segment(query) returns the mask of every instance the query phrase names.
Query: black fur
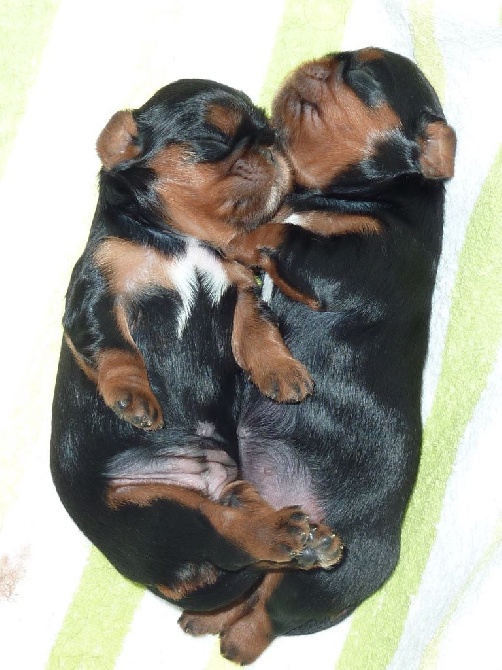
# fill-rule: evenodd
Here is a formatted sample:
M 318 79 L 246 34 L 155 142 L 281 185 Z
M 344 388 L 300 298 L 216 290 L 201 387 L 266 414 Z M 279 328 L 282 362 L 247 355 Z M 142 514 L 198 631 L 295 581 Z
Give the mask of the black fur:
M 297 406 L 277 406 L 248 388 L 240 423 L 243 475 L 253 481 L 266 498 L 273 491 L 300 490 L 298 473 L 309 482 L 310 494 L 321 511 L 321 517 L 341 535 L 345 548 L 342 563 L 330 571 L 288 572 L 266 604 L 274 635 L 308 633 L 334 625 L 383 584 L 395 568 L 399 555 L 401 524 L 417 473 L 422 436 L 421 407 L 422 374 L 427 351 L 432 296 L 442 241 L 444 197 L 444 179 L 425 179 L 418 166 L 418 139 L 426 121 L 445 120 L 436 95 L 414 64 L 400 56 L 383 51 L 381 58 L 361 64 L 356 53 L 341 54 L 344 79 L 368 106 L 388 102 L 403 123 L 398 143 L 392 135 L 365 164 L 351 166 L 324 189 L 299 188 L 289 201 L 301 211 L 316 210 L 347 213 L 346 199 L 352 197 L 355 208 L 362 201 L 383 227 L 380 233 L 369 235 L 357 233 L 330 238 L 318 237 L 297 226 L 290 227 L 286 240 L 275 255 L 281 273 L 289 282 L 319 299 L 325 310 L 318 314 L 290 301 L 275 289 L 270 304 L 292 353 L 307 366 L 315 381 L 315 393 Z M 270 454 L 279 452 L 278 466 L 267 482 L 264 465 L 270 465 Z M 402 145 L 411 147 L 403 158 Z

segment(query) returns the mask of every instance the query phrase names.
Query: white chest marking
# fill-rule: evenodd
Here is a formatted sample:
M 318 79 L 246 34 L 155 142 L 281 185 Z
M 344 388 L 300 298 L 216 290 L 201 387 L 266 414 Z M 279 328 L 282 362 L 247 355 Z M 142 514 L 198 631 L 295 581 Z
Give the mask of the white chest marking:
M 272 296 L 273 287 L 274 287 L 272 280 L 268 274 L 264 274 L 263 278 L 263 282 L 261 294 L 261 298 L 265 303 L 269 304 Z
M 177 329 L 178 337 L 182 335 L 185 326 L 193 308 L 198 291 L 204 289 L 213 305 L 216 305 L 229 285 L 229 282 L 222 265 L 216 256 L 204 247 L 196 242 L 189 242 L 185 255 L 172 264 L 170 271 L 170 278 L 181 297 L 182 306 L 178 315 Z
M 298 213 L 292 213 L 285 219 L 285 223 L 302 226 L 303 219 L 302 214 Z
M 261 295 L 261 299 L 266 303 L 269 304 L 272 297 L 272 293 L 274 285 L 268 274 L 265 274 L 263 278 L 263 283 Z M 285 219 L 285 223 L 293 225 L 301 226 L 303 222 L 302 214 L 298 213 L 292 213 Z

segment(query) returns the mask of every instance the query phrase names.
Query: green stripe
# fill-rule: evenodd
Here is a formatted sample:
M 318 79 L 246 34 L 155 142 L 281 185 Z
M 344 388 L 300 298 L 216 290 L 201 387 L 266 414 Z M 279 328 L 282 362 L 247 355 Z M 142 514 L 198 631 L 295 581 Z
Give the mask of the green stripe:
M 29 91 L 35 80 L 41 59 L 59 4 L 59 0 L 2 0 L 0 28 L 0 138 L 0 175 L 2 174 L 27 102 Z
M 145 592 L 143 588 L 125 580 L 95 548 L 91 548 L 88 562 L 82 576 L 78 590 L 68 611 L 62 627 L 52 649 L 46 670 L 112 670 L 122 647 L 124 638 L 130 627 L 136 609 Z
M 410 4 L 410 15 L 411 23 L 410 27 L 412 34 L 414 45 L 414 59 L 420 67 L 427 78 L 435 88 L 440 100 L 444 100 L 445 87 L 446 76 L 441 51 L 435 39 L 434 10 L 434 0 L 412 0 Z
M 330 52 L 340 50 L 347 17 L 352 5 L 352 0 L 286 0 L 282 22 L 278 30 L 276 39 L 264 85 L 258 103 L 268 109 L 272 99 L 278 87 L 286 75 L 302 62 L 311 59 L 322 56 Z
M 337 666 L 337 670 L 358 670 L 363 667 L 379 670 L 386 668 L 396 650 L 401 636 L 412 597 L 418 590 L 422 574 L 436 536 L 436 525 L 439 521 L 446 485 L 455 459 L 456 449 L 484 389 L 493 366 L 502 334 L 502 214 L 502 148 L 484 184 L 471 218 L 460 257 L 456 281 L 453 292 L 449 326 L 446 337 L 442 368 L 432 410 L 425 427 L 422 460 L 418 480 L 404 524 L 401 560 L 395 573 L 384 589 L 369 600 L 356 612 L 351 629 Z

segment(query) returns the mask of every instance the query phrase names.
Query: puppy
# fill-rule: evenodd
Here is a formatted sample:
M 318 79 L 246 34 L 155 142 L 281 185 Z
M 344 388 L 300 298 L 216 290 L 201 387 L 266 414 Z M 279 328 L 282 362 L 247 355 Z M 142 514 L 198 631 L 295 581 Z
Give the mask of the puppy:
M 253 273 L 217 253 L 240 231 L 253 229 L 274 214 L 289 183 L 288 169 L 273 145 L 273 134 L 263 113 L 242 93 L 210 81 L 183 80 L 163 88 L 139 110 L 115 113 L 97 141 L 102 164 L 97 208 L 86 247 L 71 276 L 64 319 L 65 332 L 54 394 L 51 445 L 51 472 L 61 500 L 76 524 L 122 574 L 181 606 L 204 610 L 231 601 L 259 579 L 263 566 L 278 565 L 299 569 L 336 564 L 341 554 L 341 542 L 327 526 L 313 527 L 298 505 L 276 510 L 263 500 L 251 485 L 239 479 L 236 429 L 243 379 L 235 358 L 265 391 L 303 393 L 308 385 L 303 366 L 292 359 L 276 327 L 255 299 Z
M 176 294 L 183 304 L 178 315 L 178 332 L 185 328 L 185 316 L 190 307 L 192 278 L 186 270 L 193 259 L 210 286 L 209 297 L 215 303 L 229 284 L 235 284 L 238 290 L 231 344 L 237 362 L 250 376 L 262 392 L 279 401 L 299 401 L 312 390 L 309 373 L 286 350 L 279 332 L 256 297 L 256 284 L 252 272 L 220 255 L 237 234 L 254 229 L 275 214 L 290 183 L 288 166 L 273 145 L 274 135 L 261 111 L 251 106 L 251 102 L 209 82 L 181 81 L 163 88 L 139 110 L 116 112 L 98 138 L 97 149 L 102 162 L 99 202 L 88 244 L 71 277 L 64 323 L 66 341 L 82 370 L 95 383 L 105 403 L 123 419 L 148 430 L 161 428 L 164 414 L 149 384 L 146 367 L 130 331 L 131 304 L 142 300 L 141 296 L 160 290 Z M 266 366 L 261 352 L 266 342 Z M 196 245 L 194 238 L 206 244 Z
M 268 226 L 250 233 L 251 242 L 242 239 L 238 245 L 248 262 L 262 254 L 273 256 L 284 279 L 317 298 L 325 310 L 317 313 L 275 291 L 269 301 L 290 349 L 312 371 L 316 393 L 297 406 L 275 405 L 248 386 L 239 425 L 241 473 L 274 508 L 299 503 L 313 521 L 328 523 L 344 538 L 344 560 L 332 571 L 315 570 L 303 573 L 277 570 L 266 574 L 259 586 L 232 606 L 207 614 L 184 613 L 180 625 L 191 634 L 220 633 L 222 655 L 238 663 L 249 664 L 279 635 L 312 633 L 336 624 L 376 591 L 393 572 L 399 557 L 401 523 L 416 478 L 421 442 L 420 398 L 433 290 L 442 241 L 444 181 L 453 175 L 455 134 L 446 122 L 436 94 L 417 67 L 402 56 L 374 48 L 330 55 L 302 66 L 290 76 L 275 98 L 272 117 L 294 171 L 294 190 L 289 200 L 297 225 Z

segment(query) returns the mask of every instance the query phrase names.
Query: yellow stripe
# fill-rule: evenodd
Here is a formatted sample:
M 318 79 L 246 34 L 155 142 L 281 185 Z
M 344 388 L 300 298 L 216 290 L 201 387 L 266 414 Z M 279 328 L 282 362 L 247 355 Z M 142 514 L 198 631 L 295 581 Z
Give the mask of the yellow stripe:
M 0 28 L 0 135 L 2 139 L 0 146 L 0 174 L 2 173 L 15 137 L 18 125 L 23 115 L 30 88 L 35 80 L 45 45 L 50 33 L 53 21 L 59 5 L 59 0 L 2 0 Z
M 129 629 L 136 609 L 145 592 L 144 589 L 124 579 L 98 550 L 92 547 L 87 565 L 84 570 L 78 590 L 68 611 L 59 634 L 53 646 L 46 670 L 111 670 L 114 666 L 123 644 L 123 640 Z M 98 611 L 101 616 L 95 616 Z

